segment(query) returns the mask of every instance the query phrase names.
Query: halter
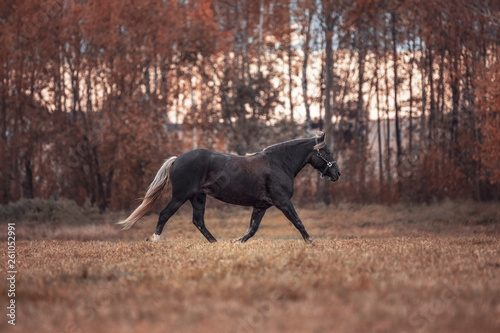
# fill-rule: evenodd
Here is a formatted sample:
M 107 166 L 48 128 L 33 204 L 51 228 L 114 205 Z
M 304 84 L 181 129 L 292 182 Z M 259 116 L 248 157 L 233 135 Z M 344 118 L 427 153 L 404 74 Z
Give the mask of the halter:
M 326 173 L 327 170 L 337 164 L 336 161 L 329 161 L 321 154 L 320 149 L 322 148 L 318 148 L 317 151 L 317 156 L 327 163 L 323 171 L 322 173 L 321 171 L 321 177 L 324 177 Z M 318 140 L 316 137 L 315 142 L 316 140 L 316 144 L 318 144 Z

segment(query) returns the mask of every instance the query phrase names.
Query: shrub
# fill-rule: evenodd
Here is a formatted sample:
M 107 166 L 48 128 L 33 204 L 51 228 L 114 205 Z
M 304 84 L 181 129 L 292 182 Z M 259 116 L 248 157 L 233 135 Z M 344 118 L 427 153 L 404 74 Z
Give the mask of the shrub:
M 65 199 L 54 200 L 26 199 L 4 205 L 0 205 L 0 220 L 4 222 L 12 222 L 30 224 L 48 223 L 57 225 L 66 224 L 78 225 L 91 223 L 90 219 L 84 214 L 84 210 L 73 201 Z

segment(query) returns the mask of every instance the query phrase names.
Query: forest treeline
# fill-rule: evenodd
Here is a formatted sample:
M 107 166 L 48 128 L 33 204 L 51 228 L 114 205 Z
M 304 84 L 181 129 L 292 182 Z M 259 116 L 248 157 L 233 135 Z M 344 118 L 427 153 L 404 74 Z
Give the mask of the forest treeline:
M 309 135 L 316 130 L 323 130 L 342 170 L 342 179 L 334 185 L 321 180 L 314 172 L 302 172 L 297 179 L 295 200 L 302 203 L 318 201 L 394 202 L 398 201 L 423 202 L 451 197 L 481 200 L 500 200 L 500 2 L 491 0 L 352 0 L 140 0 L 99 1 L 83 0 L 4 0 L 0 9 L 0 161 L 0 202 L 5 203 L 23 198 L 67 198 L 106 209 L 129 209 L 149 184 L 165 158 L 197 147 L 242 154 L 262 149 L 269 144 Z

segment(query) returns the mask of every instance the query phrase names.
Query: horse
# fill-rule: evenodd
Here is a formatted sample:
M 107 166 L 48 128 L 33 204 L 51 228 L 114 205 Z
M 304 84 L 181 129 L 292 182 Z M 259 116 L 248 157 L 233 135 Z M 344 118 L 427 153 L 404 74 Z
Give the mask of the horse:
M 155 232 L 146 241 L 158 242 L 166 223 L 186 201 L 190 200 L 193 210 L 192 222 L 209 242 L 216 242 L 216 238 L 206 228 L 204 220 L 205 206 L 207 195 L 230 204 L 253 207 L 249 228 L 244 235 L 232 242 L 245 242 L 254 236 L 267 209 L 273 206 L 277 207 L 290 221 L 300 233 L 306 243 L 313 242 L 296 212 L 291 200 L 294 190 L 294 178 L 308 163 L 322 175 L 328 177 L 332 183 L 337 181 L 341 174 L 338 166 L 327 147 L 325 140 L 325 134 L 321 133 L 313 138 L 297 139 L 280 143 L 267 147 L 263 151 L 244 156 L 226 154 L 203 149 L 192 150 L 177 157 L 170 157 L 162 165 L 149 187 L 141 204 L 132 212 L 128 218 L 118 223 L 123 226 L 122 230 L 129 229 L 140 219 L 151 210 L 161 196 L 164 189 L 170 181 L 172 189 L 172 198 L 164 209 L 160 212 Z

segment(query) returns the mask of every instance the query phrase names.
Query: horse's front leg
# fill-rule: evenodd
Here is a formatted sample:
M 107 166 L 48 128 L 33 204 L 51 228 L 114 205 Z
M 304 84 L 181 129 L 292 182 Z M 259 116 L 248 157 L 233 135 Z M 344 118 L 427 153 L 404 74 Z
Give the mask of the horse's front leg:
M 293 205 L 290 201 L 284 201 L 286 202 L 280 204 L 276 204 L 275 206 L 282 211 L 284 215 L 288 218 L 301 234 L 305 242 L 310 243 L 312 243 L 312 240 L 306 230 L 302 222 L 298 216 Z
M 233 240 L 233 242 L 241 242 L 241 243 L 245 242 L 250 238 L 254 236 L 258 229 L 261 221 L 265 213 L 267 208 L 256 208 L 254 207 L 251 218 L 250 224 L 248 229 L 245 234 L 241 237 L 237 239 Z

